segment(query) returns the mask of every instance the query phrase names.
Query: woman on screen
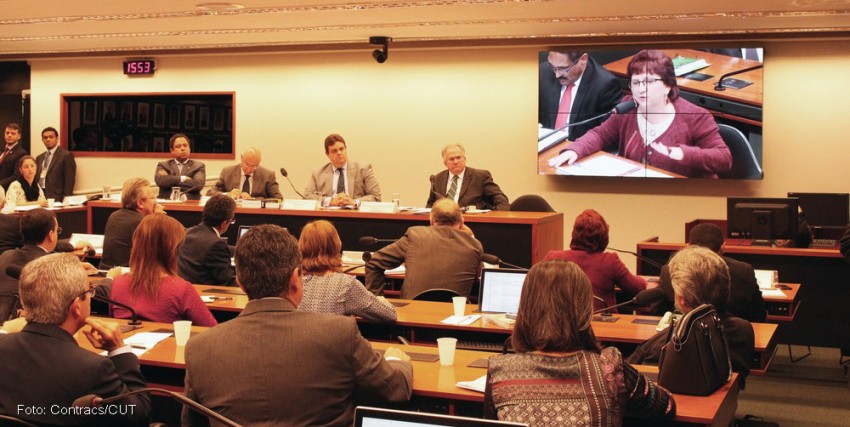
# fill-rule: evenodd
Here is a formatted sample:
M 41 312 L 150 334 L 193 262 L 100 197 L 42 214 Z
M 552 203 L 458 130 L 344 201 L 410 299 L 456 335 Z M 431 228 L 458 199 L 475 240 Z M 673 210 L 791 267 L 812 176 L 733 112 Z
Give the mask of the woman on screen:
M 380 299 L 370 292 L 352 275 L 342 273 L 342 245 L 336 229 L 329 221 L 318 220 L 309 223 L 302 229 L 299 241 L 299 248 L 302 258 L 301 267 L 303 274 L 303 298 L 298 307 L 299 311 L 318 312 L 345 315 L 355 315 L 370 321 L 383 322 L 395 322 L 397 317 L 396 308 L 384 299 Z
M 631 273 L 616 254 L 605 252 L 609 241 L 609 226 L 603 217 L 593 209 L 587 209 L 576 217 L 572 233 L 572 237 L 569 250 L 551 250 L 543 260 L 561 259 L 574 262 L 579 265 L 591 281 L 594 297 L 594 309 L 599 310 L 616 304 L 615 286 L 619 286 L 622 291 L 630 298 L 646 288 L 647 283 L 644 279 Z M 612 312 L 618 312 L 614 308 Z
M 13 212 L 17 206 L 34 205 L 47 206 L 47 202 L 44 193 L 38 185 L 36 160 L 31 156 L 27 155 L 20 158 L 17 165 L 18 178 L 11 182 L 6 193 L 6 203 L 3 209 L 3 213 Z
M 514 422 L 526 423 L 530 426 L 599 426 L 622 425 L 623 415 L 659 420 L 675 415 L 675 401 L 667 390 L 655 384 L 624 361 L 618 349 L 610 346 L 601 351 L 591 327 L 593 305 L 590 281 L 577 265 L 569 261 L 553 260 L 539 263 L 530 270 L 524 283 L 512 339 L 514 353 L 490 357 L 485 392 L 485 417 Z
M 628 66 L 628 79 L 633 99 L 637 105 L 637 111 L 624 114 L 615 114 L 601 125 L 591 130 L 572 144 L 564 152 L 548 161 L 550 166 L 557 166 L 565 163 L 571 165 L 577 160 L 599 151 L 616 149 L 620 156 L 687 177 L 717 178 L 718 174 L 729 171 L 732 166 L 731 152 L 720 136 L 717 125 L 708 111 L 679 97 L 679 92 L 672 60 L 659 50 L 643 50 L 634 56 Z
M 194 325 L 211 327 L 217 325 L 216 321 L 196 290 L 189 282 L 178 276 L 177 259 L 178 249 L 185 236 L 185 229 L 177 220 L 162 213 L 155 213 L 145 216 L 134 233 L 129 263 L 131 271 L 114 279 L 110 297 L 119 302 L 133 307 L 140 317 L 151 321 L 169 323 L 178 320 L 191 320 Z M 119 307 L 114 307 L 114 318 L 129 318 L 132 314 Z

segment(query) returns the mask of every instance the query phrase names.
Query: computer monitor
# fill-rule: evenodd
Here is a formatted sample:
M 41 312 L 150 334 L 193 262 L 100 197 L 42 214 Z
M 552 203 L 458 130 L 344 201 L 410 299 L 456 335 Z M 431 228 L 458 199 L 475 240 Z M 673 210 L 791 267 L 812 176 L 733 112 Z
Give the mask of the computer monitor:
M 518 269 L 496 269 L 486 268 L 482 270 L 481 277 L 479 299 L 479 308 L 481 312 L 490 313 L 517 313 L 521 294 L 525 278 L 527 271 Z
M 426 413 L 358 406 L 355 410 L 355 427 L 475 427 L 528 426 L 527 424 L 515 423 L 501 421 Z
M 789 192 L 787 197 L 795 197 L 799 199 L 799 205 L 806 217 L 806 221 L 813 233 L 815 238 L 838 239 L 842 236 L 845 228 L 850 220 L 850 193 L 813 193 Z
M 768 246 L 772 244 L 775 239 L 794 239 L 798 231 L 798 198 L 747 198 L 729 197 L 727 201 L 727 224 L 729 237 L 734 238 L 753 239 L 752 245 Z
M 241 239 L 244 234 L 248 232 L 248 230 L 252 227 L 249 225 L 242 225 L 238 227 L 237 240 L 237 241 Z

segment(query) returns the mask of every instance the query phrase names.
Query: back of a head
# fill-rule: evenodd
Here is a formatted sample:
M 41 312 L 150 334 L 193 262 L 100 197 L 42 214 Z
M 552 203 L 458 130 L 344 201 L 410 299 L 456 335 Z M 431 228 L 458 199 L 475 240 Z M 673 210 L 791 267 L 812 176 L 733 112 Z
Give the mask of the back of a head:
M 301 259 L 302 270 L 306 274 L 317 274 L 329 271 L 340 271 L 342 266 L 341 257 L 342 245 L 336 229 L 328 220 L 317 220 L 309 223 L 304 226 L 301 232 L 298 243 Z
M 25 316 L 28 322 L 57 325 L 63 323 L 67 316 L 69 305 L 76 297 L 80 297 L 83 292 L 88 289 L 84 270 L 80 266 L 79 260 L 73 254 L 49 254 L 29 262 L 22 270 L 19 282 L 20 296 L 25 312 Z
M 705 247 L 717 253 L 720 253 L 724 240 L 723 232 L 719 226 L 709 223 L 702 223 L 693 227 L 690 231 L 688 243 L 694 245 Z
M 723 258 L 706 247 L 696 246 L 688 246 L 677 253 L 669 262 L 669 270 L 673 289 L 676 296 L 681 297 L 691 310 L 702 304 L 711 304 L 721 313 L 727 310 L 730 288 L 730 276 L 728 267 Z
M 436 201 L 432 206 L 430 214 L 431 223 L 435 225 L 441 225 L 452 226 L 460 224 L 462 221 L 462 214 L 458 205 L 454 200 L 447 198 L 443 198 Z
M 137 202 L 147 197 L 146 190 L 151 184 L 148 180 L 141 178 L 131 178 L 124 182 L 122 188 L 121 199 L 122 207 L 126 209 L 135 210 L 137 206 Z
M 185 236 L 185 228 L 175 219 L 163 213 L 154 213 L 143 218 L 133 235 L 133 243 L 129 262 L 133 279 L 131 286 L 132 293 L 137 294 L 143 290 L 149 295 L 156 296 L 158 286 L 162 273 L 169 275 L 177 275 L 177 263 L 178 249 Z
M 285 229 L 276 225 L 264 224 L 254 226 L 244 235 L 238 241 L 235 254 L 235 260 L 237 280 L 251 300 L 268 297 L 280 297 L 288 294 L 290 278 L 301 261 L 296 239 Z
M 218 194 L 211 197 L 205 204 L 202 215 L 202 220 L 204 224 L 210 227 L 217 227 L 225 221 L 232 219 L 235 214 L 236 204 L 234 200 L 225 194 Z
M 609 227 L 607 223 L 599 213 L 592 209 L 586 209 L 576 217 L 572 233 L 572 239 L 570 243 L 570 248 L 574 250 L 579 250 L 592 253 L 605 251 L 609 242 Z
M 562 260 L 552 260 L 538 263 L 533 266 L 526 276 L 523 287 L 512 340 L 514 349 L 519 352 L 544 351 L 559 351 L 563 352 L 582 350 L 600 351 L 591 327 L 591 322 L 593 309 L 592 286 L 588 277 L 575 263 Z
M 29 244 L 37 244 L 42 243 L 51 231 L 53 231 L 56 225 L 56 215 L 51 211 L 46 209 L 38 208 L 32 210 L 26 211 L 22 216 L 20 220 L 20 230 L 24 243 Z

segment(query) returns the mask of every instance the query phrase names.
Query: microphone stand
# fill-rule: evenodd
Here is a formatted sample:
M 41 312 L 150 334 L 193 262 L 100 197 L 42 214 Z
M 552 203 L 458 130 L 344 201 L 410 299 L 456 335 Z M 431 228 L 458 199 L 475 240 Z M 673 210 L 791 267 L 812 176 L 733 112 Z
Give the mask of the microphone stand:
M 570 127 L 582 125 L 602 118 L 606 118 L 616 113 L 621 114 L 636 108 L 636 104 L 634 100 L 623 102 L 622 112 L 620 109 L 621 105 L 619 104 L 609 111 L 593 117 L 574 123 L 569 123 L 563 126 L 553 130 L 553 131 L 543 136 L 538 138 L 539 142 L 565 129 Z M 629 102 L 634 103 L 634 106 L 628 106 Z
M 131 319 L 128 323 L 129 329 L 130 331 L 142 328 L 142 323 L 138 320 L 138 316 L 136 312 L 133 308 L 128 305 L 124 304 L 103 296 L 99 295 L 95 293 L 92 298 L 96 300 L 110 305 L 117 306 L 123 308 L 131 313 Z
M 607 249 L 611 250 L 616 252 L 629 254 L 634 256 L 640 260 L 655 267 L 660 269 L 664 266 L 658 263 L 653 260 L 646 257 L 638 254 L 634 252 L 613 248 L 609 246 Z
M 727 88 L 723 85 L 723 81 L 727 78 L 739 74 L 757 69 L 763 68 L 763 63 L 758 65 L 754 66 L 735 71 L 722 75 L 714 87 L 714 91 L 723 91 Z

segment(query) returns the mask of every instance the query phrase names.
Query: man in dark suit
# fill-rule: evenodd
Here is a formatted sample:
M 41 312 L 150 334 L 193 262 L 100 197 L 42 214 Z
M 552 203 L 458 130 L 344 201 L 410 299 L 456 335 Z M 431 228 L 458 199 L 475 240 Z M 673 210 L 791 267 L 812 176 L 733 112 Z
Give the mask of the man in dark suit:
M 323 206 L 359 206 L 361 201 L 381 201 L 380 187 L 370 164 L 350 161 L 347 156 L 347 145 L 342 136 L 337 134 L 330 134 L 324 141 L 326 156 L 331 161 L 313 172 L 305 192 L 306 198 L 320 199 Z
M 28 154 L 20 145 L 20 140 L 22 136 L 21 126 L 16 123 L 8 123 L 5 128 L 5 150 L 0 155 L 0 183 L 5 191 L 11 182 L 18 178 L 17 164 L 20 158 Z
M 480 268 L 483 249 L 481 243 L 472 236 L 472 232 L 463 223 L 463 217 L 457 204 L 449 199 L 445 198 L 437 201 L 431 209 L 430 226 L 418 226 L 410 227 L 402 238 L 374 253 L 370 260 L 366 265 L 366 286 L 373 293 L 380 294 L 383 288 L 385 271 L 405 264 L 405 279 L 402 287 L 401 298 L 410 299 L 425 291 L 436 288 L 454 290 L 460 295 L 469 296 L 474 281 Z
M 360 334 L 355 320 L 351 317 L 296 311 L 303 295 L 298 246 L 296 239 L 280 226 L 266 224 L 252 227 L 238 242 L 235 255 L 237 282 L 250 299 L 239 316 L 191 338 L 186 347 L 185 395 L 240 424 L 256 426 L 306 425 L 349 426 L 353 423 L 354 401 L 407 401 L 412 393 L 412 368 L 406 354 L 395 348 L 388 349 L 382 358 Z M 183 426 L 208 425 L 207 419 L 184 406 Z
M 179 187 L 181 192 L 189 200 L 200 200 L 200 193 L 204 186 L 206 181 L 205 166 L 202 162 L 189 159 L 191 150 L 189 138 L 183 134 L 174 134 L 170 140 L 171 152 L 173 159 L 157 163 L 155 175 L 155 183 L 160 189 L 158 199 L 170 199 L 172 187 Z
M 62 201 L 65 197 L 73 194 L 75 184 L 76 166 L 73 154 L 58 144 L 58 131 L 52 127 L 47 127 L 41 133 L 42 141 L 45 146 L 46 151 L 37 157 L 36 162 L 38 169 L 39 185 L 44 189 L 46 198 L 53 198 L 57 201 Z
M 509 200 L 494 181 L 488 170 L 470 168 L 466 166 L 465 148 L 460 144 L 451 144 L 443 148 L 442 152 L 443 162 L 448 169 L 432 176 L 430 194 L 425 207 L 431 207 L 437 199 L 445 197 L 453 200 L 461 207 L 474 206 L 478 209 L 503 210 L 510 210 Z
M 260 166 L 261 160 L 261 153 L 256 147 L 249 147 L 242 153 L 240 164 L 223 168 L 215 187 L 211 188 L 207 195 L 225 193 L 234 199 L 263 199 L 268 198 L 283 199 L 274 172 Z
M 55 250 L 58 240 L 58 223 L 53 212 L 45 209 L 36 209 L 25 212 L 20 218 L 20 228 L 24 243 L 22 247 L 4 252 L 0 256 L 0 295 L 18 294 L 18 279 L 9 275 L 6 268 L 12 266 L 22 268 L 32 260 L 47 255 Z
M 91 299 L 94 289 L 90 287 L 76 257 L 70 254 L 51 254 L 33 261 L 24 268 L 20 278 L 20 294 L 28 324 L 19 332 L 0 336 L 0 353 L 5 361 L 0 366 L 0 414 L 16 417 L 37 425 L 70 426 L 148 426 L 151 401 L 147 393 L 133 395 L 105 407 L 103 412 L 77 414 L 69 410 L 76 399 L 91 394 L 103 397 L 110 397 L 146 387 L 145 381 L 141 374 L 138 359 L 124 343 L 118 324 L 107 326 L 89 317 Z M 80 347 L 72 335 L 88 324 L 83 332 L 94 347 L 108 352 L 108 358 Z
M 178 267 L 180 276 L 193 284 L 202 284 L 235 286 L 235 272 L 231 263 L 232 249 L 221 236 L 226 232 L 234 217 L 236 205 L 232 199 L 223 194 L 218 194 L 210 198 L 204 206 L 202 217 L 202 223 L 188 229 L 184 240 L 178 251 Z
M 150 182 L 142 178 L 133 178 L 124 182 L 121 198 L 122 208 L 110 214 L 105 227 L 104 234 L 103 257 L 100 264 L 101 269 L 108 269 L 119 266 L 128 266 L 132 247 L 132 235 L 145 215 L 164 211 L 163 207 L 156 203 L 156 194 L 150 186 Z
M 623 97 L 623 86 L 613 74 L 600 65 L 586 53 L 573 51 L 549 51 L 547 61 L 540 63 L 539 82 L 539 122 L 544 128 L 551 129 L 560 128 L 569 123 L 576 123 L 612 110 Z M 566 128 L 569 140 L 574 140 L 598 125 L 604 120 L 598 119 L 585 124 Z

